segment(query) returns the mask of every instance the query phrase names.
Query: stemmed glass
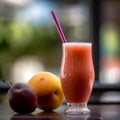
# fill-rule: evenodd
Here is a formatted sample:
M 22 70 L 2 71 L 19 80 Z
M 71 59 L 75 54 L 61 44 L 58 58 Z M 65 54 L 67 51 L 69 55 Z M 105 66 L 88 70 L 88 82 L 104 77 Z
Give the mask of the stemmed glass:
M 62 57 L 60 73 L 60 77 L 63 90 L 67 102 L 67 106 L 65 110 L 65 113 L 70 114 L 86 114 L 90 113 L 90 111 L 87 106 L 88 101 L 90 97 L 93 86 L 94 80 L 94 70 L 92 56 L 92 43 L 88 42 L 84 43 L 80 42 L 68 42 L 66 43 L 62 43 Z

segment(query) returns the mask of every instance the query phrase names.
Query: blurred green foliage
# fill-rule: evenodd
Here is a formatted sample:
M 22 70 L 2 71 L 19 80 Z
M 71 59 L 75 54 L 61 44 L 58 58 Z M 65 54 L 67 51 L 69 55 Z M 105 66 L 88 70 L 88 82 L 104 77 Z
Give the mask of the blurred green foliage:
M 16 58 L 23 55 L 36 55 L 41 56 L 46 63 L 47 64 L 53 64 L 56 62 L 54 61 L 53 63 L 53 56 L 54 58 L 56 54 L 53 53 L 58 49 L 58 44 L 61 42 L 58 37 L 58 34 L 55 27 L 51 26 L 45 27 L 47 26 L 40 26 L 34 27 L 31 23 L 24 21 L 14 21 L 0 20 L 0 80 L 3 76 L 2 75 L 2 69 L 6 63 L 12 62 L 15 61 Z

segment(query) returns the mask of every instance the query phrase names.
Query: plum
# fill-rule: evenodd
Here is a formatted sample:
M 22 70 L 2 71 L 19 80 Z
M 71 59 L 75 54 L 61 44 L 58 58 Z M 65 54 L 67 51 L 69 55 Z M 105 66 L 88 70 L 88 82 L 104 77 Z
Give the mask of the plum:
M 38 103 L 36 94 L 35 93 L 31 87 L 26 84 L 22 83 L 16 83 L 16 84 L 12 86 L 9 90 L 7 95 L 8 99 L 9 106 L 10 106 L 12 110 L 18 113 L 23 114 L 27 114 L 33 112 L 36 108 Z

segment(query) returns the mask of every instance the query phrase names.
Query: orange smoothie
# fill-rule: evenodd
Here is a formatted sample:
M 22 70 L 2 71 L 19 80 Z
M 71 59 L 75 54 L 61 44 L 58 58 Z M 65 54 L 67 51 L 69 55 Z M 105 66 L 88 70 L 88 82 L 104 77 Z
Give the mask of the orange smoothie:
M 60 72 L 60 77 L 63 90 L 66 99 L 68 103 L 87 103 L 89 99 L 92 89 L 94 81 L 94 71 L 92 57 L 92 44 L 90 43 L 74 43 L 70 42 L 72 43 L 63 43 L 62 48 L 63 48 L 62 55 L 62 60 Z

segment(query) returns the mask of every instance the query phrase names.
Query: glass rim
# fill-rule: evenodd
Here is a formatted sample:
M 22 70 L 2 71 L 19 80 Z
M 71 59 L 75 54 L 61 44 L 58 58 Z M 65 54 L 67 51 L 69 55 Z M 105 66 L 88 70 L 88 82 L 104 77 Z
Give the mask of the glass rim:
M 92 42 L 67 42 L 65 43 L 61 43 L 64 45 L 92 45 Z

